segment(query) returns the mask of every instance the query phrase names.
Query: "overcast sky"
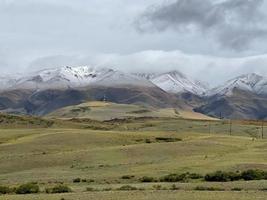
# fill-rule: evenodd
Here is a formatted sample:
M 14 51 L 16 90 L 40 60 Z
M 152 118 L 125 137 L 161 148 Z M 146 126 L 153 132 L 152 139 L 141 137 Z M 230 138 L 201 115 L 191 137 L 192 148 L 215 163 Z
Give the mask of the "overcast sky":
M 90 65 L 116 68 L 122 70 L 154 72 L 177 69 L 193 77 L 213 83 L 219 83 L 240 74 L 255 72 L 267 76 L 267 4 L 266 0 L 87 0 L 0 0 L 0 68 L 2 73 L 22 72 L 61 66 Z

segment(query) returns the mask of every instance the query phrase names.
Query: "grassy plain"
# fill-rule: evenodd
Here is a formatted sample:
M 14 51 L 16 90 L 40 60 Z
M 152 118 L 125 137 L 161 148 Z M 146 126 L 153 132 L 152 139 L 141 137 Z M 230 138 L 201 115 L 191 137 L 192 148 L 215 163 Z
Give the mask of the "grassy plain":
M 204 174 L 218 170 L 229 171 L 252 169 L 267 170 L 267 140 L 261 138 L 261 123 L 250 121 L 241 121 L 233 122 L 230 133 L 230 126 L 227 121 L 188 120 L 176 118 L 153 118 L 149 117 L 141 118 L 115 119 L 110 121 L 100 122 L 89 120 L 71 120 L 63 121 L 59 120 L 31 118 L 11 117 L 12 120 L 2 120 L 0 124 L 0 185 L 5 185 L 15 187 L 23 183 L 36 182 L 40 185 L 42 193 L 33 195 L 0 195 L 0 200 L 53 200 L 68 199 L 72 200 L 99 199 L 107 200 L 134 199 L 146 200 L 151 199 L 197 199 L 201 200 L 218 199 L 242 200 L 255 199 L 266 199 L 267 193 L 262 190 L 267 188 L 267 181 L 244 181 L 220 183 L 208 183 L 201 180 L 195 180 L 184 183 L 175 183 L 178 191 L 171 191 L 173 183 L 141 183 L 139 179 L 145 176 L 159 178 L 171 173 L 182 173 L 187 172 Z M 53 186 L 61 182 L 72 188 L 73 192 L 68 194 L 44 194 L 45 188 Z M 195 191 L 196 186 L 221 188 L 226 191 Z M 123 185 L 129 185 L 139 190 L 133 191 L 117 191 Z M 87 182 L 72 183 L 74 178 L 81 178 Z M 173 138 L 172 142 L 167 142 L 158 138 Z M 88 187 L 98 191 L 87 192 Z M 235 188 L 239 188 L 243 191 L 231 191 Z M 129 179 L 122 179 L 126 175 L 132 177 Z M 161 189 L 156 189 L 155 185 L 160 185 Z

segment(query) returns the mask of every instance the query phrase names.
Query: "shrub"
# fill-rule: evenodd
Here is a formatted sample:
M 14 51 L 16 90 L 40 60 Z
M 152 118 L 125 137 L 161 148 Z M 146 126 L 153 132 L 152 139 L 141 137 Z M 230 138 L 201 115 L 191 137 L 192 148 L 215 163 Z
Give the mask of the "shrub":
M 71 188 L 67 187 L 69 186 L 63 185 L 56 185 L 58 186 L 54 186 L 53 188 L 48 188 L 46 189 L 46 193 L 53 193 L 51 194 L 58 193 L 68 193 L 72 191 Z
M 8 194 L 13 192 L 14 191 L 10 188 L 6 186 L 0 186 L 0 195 L 4 194 Z
M 131 179 L 135 177 L 136 176 L 130 175 L 125 175 L 120 178 L 122 179 Z
M 235 187 L 237 188 L 232 188 L 231 191 L 242 191 L 242 188 L 239 188 Z
M 213 182 L 223 182 L 234 181 L 242 179 L 241 174 L 238 172 L 228 172 L 216 171 L 218 172 L 208 174 L 204 177 L 206 181 Z
M 184 183 L 186 176 L 185 178 L 185 174 L 180 174 L 182 175 L 176 174 L 171 174 L 167 175 L 161 178 L 160 181 L 163 182 L 179 182 L 183 181 Z
M 152 143 L 150 139 L 145 139 L 145 143 L 149 143 L 148 144 Z
M 229 180 L 232 181 L 236 181 L 242 179 L 240 172 L 236 171 L 238 172 L 228 172 L 227 175 Z
M 86 191 L 90 192 L 95 191 L 95 189 L 91 187 L 87 187 L 86 190 Z
M 137 188 L 129 185 L 124 185 L 126 186 L 121 186 L 121 187 L 117 189 L 119 190 L 126 191 L 139 190 Z
M 151 177 L 150 177 L 145 176 L 141 178 L 140 181 L 144 183 L 154 182 L 158 182 L 157 181 L 155 178 Z
M 207 181 L 212 182 L 224 182 L 228 181 L 228 177 L 221 171 L 217 171 L 217 172 L 209 174 L 208 174 L 203 178 Z
M 192 174 L 187 172 L 188 173 L 178 174 L 170 174 L 165 176 L 160 179 L 161 182 L 185 182 L 189 180 L 190 179 L 198 179 L 203 178 L 203 176 L 195 173 Z
M 170 189 L 173 190 L 179 190 L 181 188 L 178 187 L 174 184 L 173 184 Z
M 243 179 L 248 181 L 249 180 L 260 180 L 267 179 L 267 172 L 260 170 L 249 170 L 242 172 L 241 176 Z
M 218 171 L 214 173 L 207 174 L 205 177 L 205 180 L 211 182 L 222 182 L 233 181 L 242 180 L 242 179 L 247 181 L 252 180 L 262 180 L 266 179 L 267 181 L 267 172 L 260 170 L 255 169 L 257 170 L 250 169 L 241 173 L 239 172 L 226 172 Z
M 113 189 L 111 188 L 105 188 L 101 191 L 111 191 Z
M 201 179 L 204 177 L 202 175 L 195 173 L 188 173 L 188 177 L 191 179 Z
M 202 186 L 198 186 L 194 188 L 196 189 L 194 190 L 203 191 L 226 191 L 224 189 L 215 187 L 208 187 Z
M 182 141 L 182 139 L 178 138 L 171 138 L 165 137 L 167 138 L 163 137 L 156 137 L 156 141 L 161 142 L 175 142 Z
M 162 185 L 153 185 L 153 189 L 158 190 L 162 190 Z
M 26 183 L 28 184 L 24 184 L 15 189 L 15 193 L 18 194 L 27 194 L 38 193 L 40 190 L 39 186 L 37 184 L 33 183 Z
M 75 178 L 74 180 L 73 178 L 73 183 L 80 183 L 81 181 L 81 179 L 79 178 Z

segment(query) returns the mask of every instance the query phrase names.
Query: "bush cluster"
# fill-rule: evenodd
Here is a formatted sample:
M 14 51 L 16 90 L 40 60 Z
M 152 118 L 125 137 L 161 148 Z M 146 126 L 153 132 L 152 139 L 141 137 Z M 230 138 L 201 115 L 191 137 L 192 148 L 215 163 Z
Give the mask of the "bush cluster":
M 166 143 L 171 142 L 175 142 L 182 141 L 182 139 L 178 138 L 164 137 L 156 137 L 156 141 L 161 142 L 168 142 Z
M 124 175 L 120 178 L 123 179 L 127 180 L 128 178 L 128 180 L 134 178 L 136 176 L 132 175 Z
M 75 178 L 74 180 L 73 178 L 73 183 L 80 183 L 81 182 L 81 178 Z
M 194 188 L 195 190 L 200 191 L 224 191 L 224 189 L 223 188 L 213 187 L 198 186 Z
M 240 172 L 230 172 L 216 171 L 216 172 L 208 174 L 204 177 L 205 181 L 212 182 L 224 182 L 240 180 L 241 179 L 241 175 Z
M 157 179 L 152 177 L 145 176 L 141 178 L 140 181 L 140 182 L 147 183 L 154 182 L 158 182 L 158 180 Z
M 93 179 L 79 178 L 75 178 L 71 181 L 73 181 L 73 183 L 82 183 L 80 182 L 85 183 L 87 182 L 90 183 L 95 181 Z
M 251 169 L 242 172 L 236 171 L 238 172 L 227 172 L 219 171 L 212 173 L 208 174 L 204 177 L 205 181 L 212 182 L 225 182 L 243 180 L 249 181 L 252 180 L 267 180 L 267 172 L 265 171 L 256 169 L 256 170 Z
M 54 194 L 55 193 L 67 193 L 72 192 L 71 188 L 68 187 L 68 186 L 61 184 L 59 185 L 57 185 L 51 188 L 46 188 L 46 193 Z
M 13 192 L 13 189 L 9 187 L 5 186 L 0 186 L 0 195 L 7 194 L 9 194 Z
M 203 176 L 199 174 L 193 173 L 192 173 L 186 172 L 188 173 L 178 174 L 170 174 L 165 176 L 160 179 L 161 182 L 186 182 L 191 179 L 198 179 L 203 178 Z
M 191 179 L 199 179 L 203 178 L 203 176 L 199 174 L 195 173 L 191 173 L 187 172 L 188 173 L 178 174 L 171 174 L 164 176 L 159 179 L 151 177 L 145 176 L 139 179 L 141 183 L 142 182 L 144 183 L 157 182 L 186 182 Z
M 123 191 L 127 191 L 138 190 L 138 188 L 128 185 L 123 185 L 125 186 L 121 186 L 121 187 L 117 189 Z
M 248 181 L 251 180 L 267 180 L 267 172 L 262 170 L 249 170 L 242 172 L 241 176 L 242 178 L 243 179 Z
M 19 187 L 15 189 L 15 193 L 18 194 L 28 194 L 39 193 L 40 191 L 40 190 L 39 186 L 35 183 L 29 183 L 21 185 Z
M 188 182 L 189 180 L 196 179 L 203 179 L 208 182 L 226 182 L 242 180 L 250 181 L 251 180 L 267 180 L 267 171 L 260 170 L 256 169 L 251 169 L 241 172 L 239 171 L 233 172 L 215 171 L 217 172 L 207 174 L 203 177 L 202 175 L 195 173 L 189 173 L 189 172 L 181 174 L 175 174 L 175 173 L 164 176 L 159 179 L 151 177 L 145 176 L 140 179 L 139 180 L 144 183 L 155 182 Z

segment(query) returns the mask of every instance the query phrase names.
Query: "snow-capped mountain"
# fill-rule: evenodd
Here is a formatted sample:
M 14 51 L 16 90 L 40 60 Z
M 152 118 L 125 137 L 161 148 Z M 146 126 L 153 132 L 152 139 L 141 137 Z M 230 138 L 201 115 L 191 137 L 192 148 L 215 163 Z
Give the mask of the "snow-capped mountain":
M 53 69 L 46 69 L 24 76 L 17 78 L 0 78 L 1 90 L 6 89 L 32 89 L 36 90 L 45 89 L 50 89 L 61 88 L 59 89 L 84 87 L 94 85 L 107 86 L 128 85 L 152 87 L 158 87 L 169 93 L 175 93 L 189 92 L 198 95 L 203 95 L 207 89 L 199 82 L 190 79 L 178 71 L 174 71 L 162 74 L 156 73 L 127 73 L 107 68 L 98 68 L 86 66 L 76 67 L 71 67 L 67 66 Z
M 228 96 L 232 95 L 234 89 L 238 89 L 240 90 L 252 92 L 256 94 L 267 94 L 267 78 L 256 74 L 254 73 L 250 73 L 252 74 L 248 74 L 240 76 L 239 76 L 226 82 L 225 84 L 213 89 L 210 91 L 208 93 L 209 96 L 217 95 L 224 96 Z
M 170 72 L 161 74 L 154 77 L 151 80 L 153 83 L 162 89 L 167 92 L 174 93 L 178 93 L 189 92 L 193 94 L 200 95 L 200 96 L 204 95 L 207 90 L 206 86 L 205 86 L 198 81 L 193 80 L 187 77 L 183 74 L 177 71 L 172 71 Z
M 8 82 L 3 88 L 12 89 L 35 89 L 68 88 L 72 88 L 83 87 L 91 85 L 106 85 L 110 86 L 121 85 L 138 85 L 153 86 L 150 82 L 142 79 L 130 74 L 126 74 L 122 72 L 111 69 L 105 68 L 100 69 L 92 67 L 85 66 L 77 67 L 67 67 L 69 66 L 59 68 L 42 70 L 26 76 L 16 79 L 16 81 Z

